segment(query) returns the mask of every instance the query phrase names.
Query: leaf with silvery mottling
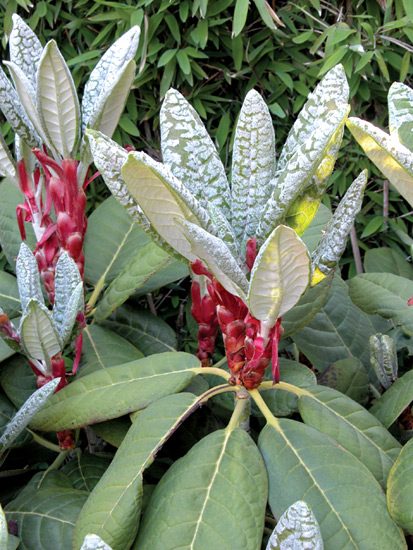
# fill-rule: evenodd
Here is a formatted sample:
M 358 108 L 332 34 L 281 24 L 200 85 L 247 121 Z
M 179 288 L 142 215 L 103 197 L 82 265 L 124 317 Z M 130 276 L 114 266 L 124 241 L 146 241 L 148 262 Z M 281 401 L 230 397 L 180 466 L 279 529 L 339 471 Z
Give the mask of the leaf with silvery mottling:
M 41 140 L 23 107 L 16 91 L 2 69 L 0 67 L 0 108 L 15 133 L 19 135 L 30 147 L 39 147 L 41 144 Z
M 50 363 L 50 359 L 62 349 L 62 344 L 58 333 L 53 323 L 52 317 L 46 307 L 33 298 L 28 303 L 21 320 L 19 330 L 22 345 L 29 358 L 46 361 L 46 363 Z
M 16 262 L 16 273 L 22 311 L 25 312 L 28 304 L 31 299 L 36 299 L 39 303 L 44 305 L 44 300 L 42 292 L 37 262 L 31 250 L 25 243 L 21 243 L 19 253 Z
M 413 154 L 410 150 L 400 143 L 398 139 L 388 134 L 379 128 L 366 121 L 352 117 L 347 120 L 347 126 L 355 138 L 361 146 L 370 160 L 374 163 L 397 190 L 412 206 L 413 204 Z
M 92 153 L 94 162 L 101 174 L 107 186 L 113 195 L 125 209 L 128 213 L 152 239 L 156 243 L 168 253 L 175 253 L 174 249 L 161 237 L 152 225 L 135 199 L 131 195 L 123 178 L 122 173 L 122 167 L 128 157 L 128 152 L 115 142 L 102 134 L 93 130 L 87 130 L 86 132 Z
M 262 322 L 269 328 L 273 326 L 278 318 L 282 316 L 295 305 L 309 284 L 310 264 L 308 250 L 294 230 L 281 224 L 270 235 L 260 249 L 251 272 L 250 286 L 248 296 L 248 303 L 251 314 Z
M 312 255 L 311 259 L 312 267 L 312 285 L 316 284 L 336 266 L 347 244 L 347 239 L 353 225 L 355 218 L 361 209 L 364 189 L 367 183 L 367 170 L 364 170 L 353 182 L 340 202 L 333 216 L 328 225 L 319 245 Z
M 12 156 L 8 147 L 5 142 L 0 131 L 0 176 L 10 179 L 13 183 L 18 184 L 16 174 L 16 165 L 15 161 Z
M 280 173 L 276 182 L 275 188 L 270 198 L 267 202 L 262 212 L 257 234 L 258 241 L 264 241 L 274 228 L 282 222 L 292 204 L 310 182 L 327 152 L 330 148 L 336 134 L 337 129 L 341 127 L 348 113 L 348 106 L 344 105 L 338 109 L 329 112 L 322 122 L 310 135 L 304 143 L 296 150 Z
M 212 203 L 208 203 L 208 208 L 212 222 L 216 226 L 217 234 L 222 241 L 224 241 L 233 256 L 238 262 L 240 265 L 241 269 L 245 269 L 245 260 L 241 256 L 241 251 L 232 226 L 221 210 Z
M 134 26 L 124 34 L 108 49 L 92 71 L 88 80 L 85 86 L 82 102 L 82 126 L 83 130 L 89 122 L 92 117 L 96 116 L 96 111 L 101 108 L 100 99 L 106 92 L 110 88 L 112 83 L 127 62 L 134 58 L 139 42 L 140 30 L 138 26 Z
M 14 406 L 8 398 L 3 391 L 0 391 L 0 434 L 2 434 L 15 415 L 17 411 L 17 407 Z M 23 447 L 32 441 L 33 437 L 29 432 L 30 431 L 23 429 L 19 436 L 8 446 L 14 448 L 19 447 Z
M 13 26 L 9 39 L 10 60 L 21 68 L 25 75 L 31 82 L 33 87 L 36 88 L 36 78 L 38 65 L 43 49 L 40 41 L 32 30 L 17 13 L 12 14 Z
M 212 235 L 200 227 L 185 220 L 179 220 L 182 227 L 181 230 L 191 248 L 191 253 L 197 258 L 203 261 L 212 272 L 217 279 L 227 291 L 241 298 L 245 303 L 249 285 L 248 280 L 227 246 L 222 240 Z
M 85 536 L 83 543 L 80 550 L 112 550 L 112 548 L 108 545 L 98 536 L 94 534 L 89 534 Z
M 80 108 L 74 83 L 67 65 L 54 40 L 50 40 L 44 49 L 39 63 L 37 85 L 37 104 L 41 122 L 45 132 L 52 146 L 65 158 L 71 158 L 76 148 L 80 133 Z
M 60 381 L 60 378 L 56 378 L 49 382 L 39 389 L 33 394 L 30 397 L 19 410 L 8 425 L 0 438 L 0 453 L 4 452 L 14 441 L 37 413 L 45 404 L 54 392 Z
M 324 550 L 324 546 L 319 525 L 311 509 L 303 500 L 294 503 L 288 508 L 280 518 L 270 537 L 266 550 L 290 550 L 294 547 L 294 550 Z
M 277 171 L 280 172 L 284 169 L 298 148 L 301 147 L 317 127 L 322 124 L 327 115 L 332 111 L 347 105 L 349 96 L 349 88 L 345 72 L 343 66 L 339 64 L 331 69 L 308 97 L 307 101 L 301 110 L 288 136 L 279 158 L 277 167 Z
M 410 151 L 413 151 L 413 90 L 405 84 L 398 82 L 394 82 L 391 86 L 388 95 L 389 123 L 390 135 L 396 135 L 402 144 L 407 147 Z
M 203 227 L 208 231 L 212 225 L 208 213 L 186 187 L 175 177 L 167 166 L 157 162 L 144 153 L 133 152 L 128 155 L 128 159 L 122 168 L 122 174 L 130 193 L 139 204 L 144 212 L 163 239 L 180 254 L 190 261 L 196 260 L 196 256 L 191 252 L 191 247 L 188 241 L 183 235 L 177 220 L 187 220 Z
M 59 333 L 61 342 L 63 347 L 70 342 L 78 313 L 82 313 L 84 310 L 84 291 L 83 282 L 80 282 L 71 295 L 66 307 L 65 314 Z
M 272 181 L 275 174 L 275 138 L 272 119 L 267 106 L 257 91 L 250 90 L 244 100 L 239 116 L 234 140 L 232 168 L 232 186 L 231 193 L 232 197 L 231 208 L 232 225 L 238 238 L 242 242 L 255 235 L 262 209 L 270 196 L 273 189 Z
M 60 257 L 57 263 L 55 271 L 55 302 L 53 308 L 53 320 L 57 329 L 61 333 L 67 331 L 69 320 L 65 318 L 69 315 L 69 303 L 74 301 L 73 295 L 76 291 L 79 296 L 79 283 L 83 292 L 83 285 L 79 270 L 73 259 L 65 251 Z M 78 296 L 77 301 L 79 302 L 75 316 L 76 317 L 77 312 L 83 311 L 83 305 L 82 301 Z M 64 325 L 67 328 L 63 329 Z
M 345 119 L 343 119 L 342 124 L 337 130 L 331 141 L 331 144 L 317 168 L 315 173 L 305 190 L 295 200 L 289 209 L 284 222 L 291 227 L 301 236 L 310 224 L 316 213 L 328 185 L 329 179 L 335 164 L 341 144 L 344 132 Z
M 383 387 L 386 389 L 390 388 L 390 387 L 397 377 L 398 369 L 398 362 L 395 341 L 387 335 L 378 334 L 371 336 L 369 341 L 371 356 L 371 362 L 374 368 L 378 378 Z
M 230 204 L 230 191 L 224 168 L 217 151 L 199 116 L 183 95 L 171 88 L 166 95 L 160 113 L 161 143 L 163 161 L 169 167 L 171 171 L 198 200 L 203 207 L 207 209 L 207 203 L 211 202 L 221 209 L 227 219 L 231 219 Z

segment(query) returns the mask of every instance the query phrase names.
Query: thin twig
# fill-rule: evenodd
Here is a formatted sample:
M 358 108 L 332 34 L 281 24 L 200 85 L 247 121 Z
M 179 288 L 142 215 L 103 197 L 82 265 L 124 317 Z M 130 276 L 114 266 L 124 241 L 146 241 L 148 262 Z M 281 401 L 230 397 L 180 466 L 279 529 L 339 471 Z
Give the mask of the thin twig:
M 351 243 L 356 267 L 357 274 L 362 274 L 363 272 L 363 268 L 358 241 L 356 232 L 354 224 L 353 225 L 350 234 Z
M 385 226 L 385 231 L 387 231 L 388 227 L 389 205 L 389 183 L 387 179 L 383 181 L 383 215 L 384 219 L 383 223 Z
M 154 314 L 156 317 L 157 315 L 157 311 L 154 302 L 153 298 L 152 293 L 146 293 L 146 296 L 149 308 L 152 314 Z

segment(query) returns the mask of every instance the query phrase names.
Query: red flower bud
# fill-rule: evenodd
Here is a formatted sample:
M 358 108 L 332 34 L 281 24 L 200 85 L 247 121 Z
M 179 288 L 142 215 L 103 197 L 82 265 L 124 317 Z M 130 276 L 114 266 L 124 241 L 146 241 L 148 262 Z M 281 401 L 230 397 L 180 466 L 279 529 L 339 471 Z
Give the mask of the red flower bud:
M 68 252 L 72 258 L 76 261 L 78 260 L 82 252 L 83 240 L 80 234 L 77 232 L 72 234 L 67 238 L 65 247 Z
M 213 279 L 213 275 L 204 265 L 201 261 L 197 259 L 195 262 L 191 262 L 190 265 L 193 272 L 197 275 L 204 275 L 211 279 Z
M 64 246 L 69 236 L 76 230 L 76 225 L 74 221 L 68 213 L 62 211 L 57 214 L 57 229 L 60 242 L 61 242 Z
M 246 244 L 246 264 L 249 270 L 251 271 L 255 261 L 257 254 L 257 238 L 255 237 L 253 238 L 249 238 Z

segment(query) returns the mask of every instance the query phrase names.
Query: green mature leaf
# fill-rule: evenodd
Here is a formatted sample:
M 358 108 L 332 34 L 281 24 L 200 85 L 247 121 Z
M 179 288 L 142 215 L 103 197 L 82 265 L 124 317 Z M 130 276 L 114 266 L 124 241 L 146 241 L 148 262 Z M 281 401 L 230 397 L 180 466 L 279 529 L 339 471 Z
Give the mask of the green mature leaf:
M 272 119 L 267 106 L 259 93 L 254 90 L 250 90 L 244 100 L 238 119 L 233 147 L 231 203 L 232 226 L 241 242 L 255 236 L 262 209 L 265 205 L 273 189 L 272 181 L 275 174 L 275 138 Z
M 118 417 L 133 411 L 144 408 L 157 399 L 169 394 L 179 392 L 196 376 L 196 369 L 200 364 L 196 357 L 182 352 L 171 352 L 145 358 L 92 373 L 77 380 L 64 388 L 54 395 L 43 410 L 37 414 L 31 424 L 33 428 L 45 431 L 56 431 L 83 426 Z
M 202 207 L 207 208 L 207 203 L 211 202 L 222 210 L 227 219 L 231 219 L 230 204 L 230 191 L 224 168 L 217 151 L 199 116 L 186 99 L 174 89 L 170 89 L 166 95 L 160 112 L 161 144 L 163 161 L 170 169 L 173 174 L 189 191 L 199 202 Z
M 29 301 L 21 320 L 19 329 L 22 345 L 29 357 L 47 362 L 60 351 L 62 347 L 59 336 L 53 322 L 50 314 L 46 307 L 41 304 L 35 299 Z
M 332 439 L 311 427 L 292 420 L 281 419 L 276 423 L 267 425 L 259 436 L 259 447 L 263 455 L 269 477 L 269 501 L 274 517 L 280 517 L 286 508 L 304 495 L 307 503 L 312 509 L 319 523 L 324 543 L 325 550 L 370 550 L 375 547 L 396 550 L 406 550 L 406 544 L 402 533 L 392 520 L 388 512 L 384 492 L 368 470 L 353 455 L 339 447 Z
M 4 271 L 0 271 L 0 303 L 1 309 L 10 319 L 21 313 L 20 308 L 20 301 L 16 278 L 12 275 Z
M 114 447 L 118 448 L 121 444 L 131 426 L 131 422 L 128 415 L 122 417 L 114 419 L 104 422 L 93 425 L 93 431 L 102 439 L 107 442 Z
M 250 286 L 248 296 L 249 309 L 253 316 L 258 319 L 269 328 L 273 326 L 278 318 L 283 316 L 287 312 L 296 304 L 309 284 L 310 270 L 309 255 L 306 247 L 294 230 L 284 225 L 279 225 L 270 235 L 260 249 L 251 272 Z
M 406 304 L 412 295 L 413 297 L 413 281 L 397 275 L 386 273 L 367 273 L 355 277 L 349 281 L 350 296 L 354 303 L 364 311 L 371 314 L 377 313 L 386 318 L 392 319 L 395 324 L 400 324 L 405 332 L 410 335 L 413 335 L 413 309 Z
M 37 104 L 40 117 L 44 130 L 52 145 L 64 158 L 71 158 L 78 143 L 80 128 L 80 108 L 74 83 L 67 65 L 54 40 L 50 40 L 44 49 L 39 63 L 37 83 Z
M 0 373 L 0 382 L 7 396 L 16 408 L 20 408 L 29 397 L 38 389 L 35 375 L 28 363 L 27 358 L 19 354 L 18 354 L 5 361 L 2 363 Z
M 390 248 L 374 248 L 366 251 L 364 258 L 364 269 L 366 273 L 391 273 L 413 280 L 413 266 L 399 252 Z
M 149 281 L 160 269 L 166 265 L 171 258 L 171 256 L 154 243 L 150 241 L 125 267 L 119 275 L 110 284 L 103 297 L 98 304 L 94 316 L 94 321 L 100 322 L 107 318 L 114 310 L 122 304 L 138 289 Z
M 33 87 L 36 88 L 36 81 L 37 69 L 43 48 L 38 38 L 32 30 L 17 13 L 12 14 L 13 26 L 9 39 L 10 60 L 22 69 L 27 78 L 31 81 Z
M 227 430 L 219 430 L 210 434 L 195 445 L 188 454 L 173 464 L 157 486 L 149 502 L 136 543 L 133 550 L 171 550 L 178 547 L 186 547 L 195 550 L 208 550 L 215 545 L 219 545 L 220 550 L 231 550 L 235 547 L 242 548 L 258 548 L 262 538 L 264 514 L 267 497 L 267 478 L 262 459 L 254 442 L 244 430 L 238 428 L 230 430 L 228 426 Z
M 176 350 L 176 335 L 172 328 L 162 319 L 145 310 L 126 304 L 119 307 L 109 318 L 104 321 L 103 325 L 128 340 L 145 355 Z
M 269 539 L 266 550 L 282 550 L 287 547 L 294 548 L 294 550 L 324 550 L 324 547 L 318 522 L 309 506 L 303 501 L 297 501 L 288 508 L 280 518 Z
M 101 280 L 105 283 L 111 282 L 142 249 L 149 243 L 150 239 L 113 196 L 109 197 L 95 209 L 88 219 L 88 229 L 86 235 L 84 247 L 85 255 L 85 277 L 86 281 L 95 285 Z
M 310 224 L 305 231 L 301 237 L 304 243 L 307 247 L 310 253 L 314 252 L 321 238 L 324 233 L 329 222 L 331 220 L 332 214 L 329 208 L 327 208 L 324 204 L 320 204 L 317 211 Z
M 413 371 L 412 369 L 398 379 L 394 383 L 380 398 L 370 409 L 370 411 L 387 429 L 392 425 L 403 411 L 413 400 Z
M 36 549 L 51 550 L 70 548 L 74 525 L 81 509 L 88 496 L 87 492 L 61 487 L 47 487 L 34 491 L 22 493 L 5 507 L 7 521 L 17 521 L 21 543 L 18 550 L 32 550 Z M 35 547 L 33 541 L 38 541 Z
M 136 360 L 143 357 L 142 352 L 125 339 L 113 332 L 103 327 L 92 324 L 87 326 L 83 330 L 82 365 L 79 370 L 76 379 L 92 373 L 92 372 Z
M 394 186 L 401 195 L 408 201 L 410 205 L 413 205 L 413 154 L 396 139 L 370 123 L 359 119 L 351 117 L 347 122 L 347 126 L 366 154 L 376 165 L 385 176 Z
M 0 438 L 0 452 L 2 453 L 10 447 L 15 440 L 22 432 L 39 410 L 41 410 L 50 397 L 54 392 L 60 382 L 60 378 L 55 378 L 40 388 L 33 394 L 29 398 L 14 416 L 12 420 L 7 425 L 5 430 Z
M 16 217 L 16 209 L 17 205 L 24 203 L 24 197 L 20 190 L 8 180 L 4 180 L 0 185 L 0 241 L 2 250 L 13 270 L 15 265 L 15 260 L 19 252 L 20 245 L 22 241 Z M 30 249 L 34 249 L 36 241 L 34 234 L 33 229 L 31 224 L 25 226 L 27 237 L 26 242 Z
M 33 253 L 25 243 L 21 243 L 19 253 L 17 257 L 16 266 L 17 283 L 21 302 L 21 308 L 24 314 L 30 301 L 34 299 L 40 304 L 44 306 L 44 300 L 40 281 L 40 277 L 37 263 Z
M 282 316 L 282 326 L 284 329 L 283 337 L 289 337 L 303 329 L 316 315 L 325 302 L 333 280 L 333 273 L 322 280 L 319 284 L 314 287 L 308 287 L 295 306 Z
M 162 267 L 145 283 L 136 290 L 134 296 L 140 296 L 154 291 L 162 287 L 179 280 L 188 277 L 189 270 L 187 265 L 174 258 L 170 258 L 166 264 Z
M 67 475 L 74 488 L 80 490 L 91 492 L 97 484 L 109 466 L 109 461 L 98 456 L 87 454 L 76 453 L 74 457 L 62 467 L 60 471 Z
M 186 393 L 171 395 L 153 403 L 139 415 L 139 422 L 135 422 L 129 430 L 109 468 L 100 480 L 83 508 L 75 529 L 73 544 L 74 550 L 79 548 L 86 534 L 92 532 L 98 534 L 115 550 L 127 550 L 132 544 L 138 531 L 142 502 L 142 473 L 153 461 L 158 451 L 195 405 L 198 399 L 194 395 Z
M 388 96 L 389 118 L 389 127 L 391 135 L 395 134 L 403 145 L 413 152 L 413 140 L 412 136 L 413 124 L 413 90 L 407 86 L 399 82 L 394 82 L 389 90 Z
M 249 0 L 242 0 L 235 3 L 234 16 L 233 20 L 232 35 L 233 38 L 238 36 L 242 31 L 245 25 L 247 17 L 249 5 Z
M 317 377 L 317 382 L 321 385 L 330 387 L 346 395 L 355 401 L 364 405 L 369 399 L 369 376 L 362 362 L 357 357 L 351 357 L 336 361 Z
M 387 491 L 387 501 L 390 513 L 395 522 L 403 528 L 408 533 L 413 533 L 413 510 L 411 504 L 413 500 L 413 478 L 411 474 L 413 459 L 413 439 L 410 439 L 403 448 L 399 456 L 391 470 L 388 478 Z
M 400 451 L 401 446 L 398 442 L 376 418 L 360 405 L 348 397 L 333 389 L 321 386 L 315 386 L 306 390 L 299 400 L 299 409 L 301 417 L 305 423 L 332 437 L 344 448 L 350 452 L 366 466 L 384 489 L 389 472 Z
M 370 364 L 370 355 L 367 343 L 370 336 L 380 330 L 375 324 L 375 319 L 367 315 L 354 305 L 349 296 L 347 284 L 336 274 L 324 305 L 309 324 L 303 329 L 292 337 L 297 346 L 309 359 L 318 370 L 323 371 L 333 362 L 349 357 L 355 357 L 360 359 L 368 371 L 371 380 L 378 380 Z M 385 331 L 387 324 L 383 321 L 384 329 Z

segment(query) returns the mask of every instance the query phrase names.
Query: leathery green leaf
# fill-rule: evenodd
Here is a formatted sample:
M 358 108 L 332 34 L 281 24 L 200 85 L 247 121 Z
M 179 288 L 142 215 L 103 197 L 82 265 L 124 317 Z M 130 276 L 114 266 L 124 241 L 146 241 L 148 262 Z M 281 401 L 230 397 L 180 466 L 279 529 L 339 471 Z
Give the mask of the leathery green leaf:
M 278 318 L 282 316 L 295 305 L 309 284 L 310 267 L 308 250 L 302 241 L 297 236 L 294 230 L 281 224 L 274 230 L 260 249 L 251 272 L 251 278 L 248 299 L 249 307 L 253 316 L 265 323 L 268 327 L 272 327 Z
M 196 368 L 200 366 L 199 360 L 194 356 L 181 352 L 168 352 L 163 354 L 159 354 L 105 369 L 83 377 L 75 381 L 61 390 L 52 397 L 42 411 L 36 415 L 30 425 L 35 429 L 46 431 L 56 431 L 83 426 L 118 417 L 133 411 L 144 408 L 157 399 L 169 394 L 179 392 L 196 376 Z
M 8 315 L 9 318 L 12 318 L 19 314 L 20 310 L 20 302 L 16 278 L 12 275 L 4 271 L 0 271 L 0 300 L 1 310 Z
M 396 550 L 407 550 L 403 534 L 390 517 L 387 507 L 385 495 L 380 486 L 365 466 L 349 452 L 339 447 L 332 439 L 313 428 L 302 423 L 286 419 L 275 420 L 267 425 L 259 436 L 259 446 L 265 462 L 269 478 L 269 502 L 275 517 L 280 517 L 287 507 L 305 495 L 305 500 L 312 509 L 319 523 L 324 544 L 325 550 L 370 550 L 374 547 Z
M 410 439 L 404 446 L 389 475 L 387 489 L 387 501 L 390 513 L 396 523 L 402 527 L 406 532 L 413 533 L 413 509 L 412 505 L 413 499 L 413 478 L 412 474 L 413 454 L 413 439 Z
M 240 428 L 219 430 L 210 434 L 194 445 L 187 455 L 175 462 L 158 484 L 149 502 L 138 537 L 133 550 L 171 550 L 178 547 L 196 550 L 208 550 L 215 545 L 223 550 L 258 548 L 262 539 L 264 514 L 267 497 L 267 477 L 262 459 L 254 442 L 246 432 Z
M 401 445 L 376 418 L 363 407 L 348 397 L 333 389 L 321 386 L 313 386 L 305 390 L 299 400 L 299 410 L 304 422 L 337 440 L 339 444 L 350 452 L 366 466 L 381 485 L 385 489 L 388 475 L 401 449 Z
M 139 416 L 139 421 L 132 425 L 109 467 L 96 486 L 85 505 L 76 524 L 73 541 L 73 549 L 78 550 L 86 533 L 92 532 L 100 536 L 115 550 L 127 550 L 132 544 L 138 531 L 142 500 L 142 473 L 153 461 L 158 451 L 191 410 L 197 408 L 198 397 L 185 392 L 168 396 L 149 405 Z
M 108 460 L 98 456 L 90 454 L 77 452 L 59 471 L 59 473 L 64 473 L 68 478 L 75 489 L 91 492 L 109 466 L 109 462 Z
M 389 428 L 407 406 L 413 401 L 413 370 L 410 370 L 394 382 L 393 384 L 370 409 L 370 411 L 385 427 Z
M 411 151 L 413 150 L 413 141 L 412 137 L 413 121 L 413 90 L 404 84 L 399 82 L 395 82 L 391 85 L 388 96 L 389 120 L 390 135 L 396 134 L 401 143 Z
M 365 405 L 369 400 L 369 376 L 362 362 L 357 357 L 347 357 L 349 358 L 339 360 L 333 363 L 323 372 L 318 375 L 317 380 L 318 384 L 330 387 L 349 397 L 360 404 Z
M 352 117 L 347 120 L 347 126 L 366 154 L 389 180 L 403 197 L 408 201 L 410 205 L 413 205 L 413 153 L 399 142 L 397 137 L 389 135 L 379 128 L 366 121 Z

